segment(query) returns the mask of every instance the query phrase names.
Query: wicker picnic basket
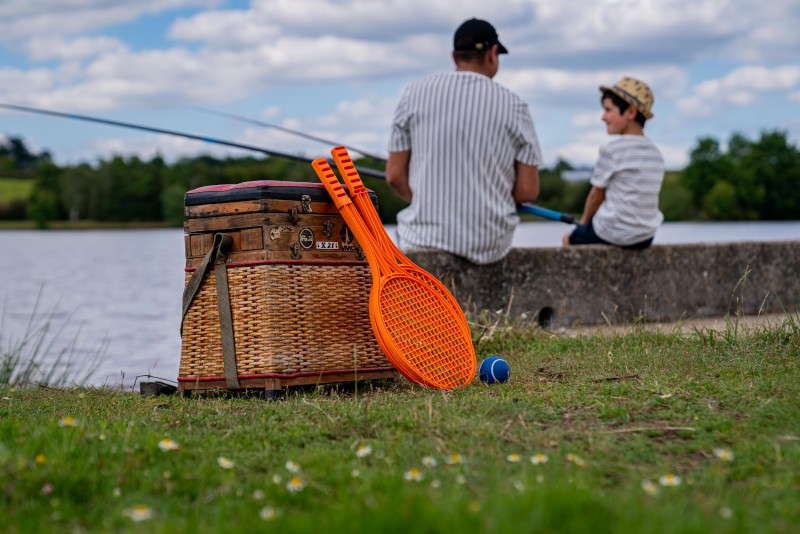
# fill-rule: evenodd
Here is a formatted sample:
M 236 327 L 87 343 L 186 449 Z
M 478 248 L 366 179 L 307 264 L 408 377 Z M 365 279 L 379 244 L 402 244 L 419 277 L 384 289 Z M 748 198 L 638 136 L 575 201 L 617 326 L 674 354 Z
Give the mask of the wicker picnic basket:
M 182 346 L 178 381 L 180 390 L 257 388 L 273 391 L 285 386 L 396 377 L 396 373 L 375 340 L 368 315 L 371 275 L 363 253 L 321 184 L 271 181 L 260 181 L 229 185 L 206 186 L 185 193 L 185 235 L 186 269 L 182 327 Z

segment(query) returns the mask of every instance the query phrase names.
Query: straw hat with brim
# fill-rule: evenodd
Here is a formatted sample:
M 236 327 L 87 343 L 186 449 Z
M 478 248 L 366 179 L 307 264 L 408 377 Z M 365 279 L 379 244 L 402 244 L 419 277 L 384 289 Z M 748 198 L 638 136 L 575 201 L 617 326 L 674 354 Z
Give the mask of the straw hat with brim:
M 615 94 L 628 103 L 636 107 L 643 115 L 646 119 L 650 119 L 654 116 L 651 110 L 654 102 L 654 97 L 652 92 L 647 84 L 635 78 L 629 77 L 624 77 L 613 86 L 609 87 L 605 86 L 598 86 L 601 92 L 609 91 Z

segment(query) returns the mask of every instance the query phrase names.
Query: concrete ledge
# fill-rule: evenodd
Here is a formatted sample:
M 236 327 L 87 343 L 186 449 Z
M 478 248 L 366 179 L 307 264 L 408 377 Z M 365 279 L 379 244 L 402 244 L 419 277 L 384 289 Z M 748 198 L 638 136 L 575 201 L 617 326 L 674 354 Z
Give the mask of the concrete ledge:
M 641 252 L 603 246 L 513 249 L 505 259 L 495 264 L 480 266 L 449 254 L 435 251 L 413 251 L 407 255 L 410 259 L 442 280 L 467 311 L 508 309 L 512 318 L 525 314 L 550 327 L 629 323 L 633 321 L 661 322 L 700 317 L 715 317 L 739 313 L 751 316 L 760 313 L 798 310 L 800 303 L 800 241 L 778 241 L 716 244 L 655 245 Z

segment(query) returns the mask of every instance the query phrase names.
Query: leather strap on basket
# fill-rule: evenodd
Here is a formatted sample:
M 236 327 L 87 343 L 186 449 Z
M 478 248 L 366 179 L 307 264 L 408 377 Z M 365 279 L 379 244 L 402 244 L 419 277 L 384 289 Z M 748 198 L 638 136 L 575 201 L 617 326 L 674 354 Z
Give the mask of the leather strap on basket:
M 232 244 L 232 239 L 226 235 L 217 232 L 214 236 L 211 248 L 193 273 L 183 292 L 183 304 L 181 326 L 181 336 L 183 329 L 183 322 L 190 306 L 201 286 L 206 274 L 213 262 L 214 268 L 220 323 L 220 330 L 223 354 L 223 367 L 227 388 L 237 390 L 240 386 L 238 379 L 232 316 L 230 301 L 225 252 L 229 250 Z

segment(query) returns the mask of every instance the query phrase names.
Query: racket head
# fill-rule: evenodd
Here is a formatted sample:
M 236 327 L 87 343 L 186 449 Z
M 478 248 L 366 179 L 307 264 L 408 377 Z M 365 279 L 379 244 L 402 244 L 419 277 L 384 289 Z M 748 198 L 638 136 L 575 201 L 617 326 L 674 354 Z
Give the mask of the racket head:
M 370 295 L 370 313 L 375 316 L 375 324 L 385 345 L 403 365 L 421 379 L 424 384 L 441 389 L 451 389 L 467 385 L 474 378 L 477 362 L 470 335 L 461 328 L 457 314 L 463 315 L 460 310 L 456 312 L 448 302 L 425 282 L 407 273 L 396 273 L 380 277 L 377 289 Z

